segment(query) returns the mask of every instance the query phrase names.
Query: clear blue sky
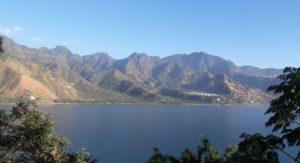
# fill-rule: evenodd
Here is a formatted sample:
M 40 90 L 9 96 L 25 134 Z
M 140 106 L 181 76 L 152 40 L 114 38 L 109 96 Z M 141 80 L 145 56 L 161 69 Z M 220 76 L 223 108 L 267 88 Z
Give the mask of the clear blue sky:
M 0 20 L 0 33 L 8 35 L 20 43 L 34 47 L 46 46 L 53 47 L 58 44 L 66 45 L 74 52 L 84 55 L 99 52 L 106 52 L 115 58 L 125 58 L 133 52 L 144 52 L 150 55 L 165 56 L 180 53 L 189 53 L 197 51 L 202 51 L 219 56 L 232 61 L 239 65 L 252 65 L 260 67 L 273 67 L 280 68 L 286 66 L 300 66 L 300 0 L 171 0 L 87 0 L 9 0 L 1 1 Z

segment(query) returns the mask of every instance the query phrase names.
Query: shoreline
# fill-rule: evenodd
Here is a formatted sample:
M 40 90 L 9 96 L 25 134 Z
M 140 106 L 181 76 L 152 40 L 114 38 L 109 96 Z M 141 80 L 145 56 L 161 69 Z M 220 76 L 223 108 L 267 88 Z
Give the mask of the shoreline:
M 185 103 L 178 103 L 180 104 L 172 103 L 96 103 L 98 102 L 92 103 L 85 103 L 75 102 L 77 103 L 67 102 L 63 103 L 57 102 L 39 102 L 36 104 L 49 105 L 83 105 L 85 104 L 90 105 L 94 104 L 95 105 L 171 105 L 188 106 L 248 106 L 257 107 L 264 106 L 268 106 L 268 104 L 232 104 L 209 104 Z M 8 103 L 0 103 L 0 105 L 14 105 L 18 102 L 10 102 Z

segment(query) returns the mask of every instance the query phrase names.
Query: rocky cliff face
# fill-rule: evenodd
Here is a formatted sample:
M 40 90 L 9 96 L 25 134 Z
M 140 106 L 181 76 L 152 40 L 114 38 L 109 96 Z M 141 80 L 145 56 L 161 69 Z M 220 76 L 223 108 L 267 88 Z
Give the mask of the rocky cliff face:
M 277 69 L 260 69 L 255 67 L 247 66 L 240 67 L 229 61 L 216 56 L 210 55 L 202 52 L 189 54 L 179 54 L 164 58 L 161 58 L 141 53 L 134 53 L 127 58 L 118 60 L 111 58 L 107 53 L 96 53 L 91 55 L 83 56 L 73 53 L 65 47 L 61 46 L 57 46 L 53 49 L 43 48 L 36 49 L 23 46 L 2 35 L 4 52 L 0 57 L 0 98 L 5 99 L 38 98 L 44 101 L 77 100 L 84 101 L 111 102 L 172 102 L 176 101 L 194 103 L 234 103 L 235 100 L 241 103 L 250 103 L 255 104 L 267 102 L 271 97 L 265 91 L 268 85 L 276 83 L 275 77 L 282 71 Z

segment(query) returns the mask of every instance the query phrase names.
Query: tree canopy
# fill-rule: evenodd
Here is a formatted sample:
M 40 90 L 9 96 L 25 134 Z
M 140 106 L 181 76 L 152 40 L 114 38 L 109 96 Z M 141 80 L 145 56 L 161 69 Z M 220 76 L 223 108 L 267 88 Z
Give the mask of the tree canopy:
M 268 90 L 280 95 L 279 97 L 271 101 L 271 104 L 269 108 L 266 113 L 272 115 L 266 123 L 266 127 L 272 126 L 274 132 L 280 130 L 281 134 L 283 134 L 282 138 L 287 140 L 289 146 L 295 146 L 293 145 L 300 146 L 300 68 L 288 67 L 284 69 L 283 73 L 277 78 L 281 80 L 281 83 L 277 85 L 273 85 L 268 88 Z
M 96 160 L 91 158 L 87 152 L 83 149 L 81 149 L 77 152 L 73 153 L 68 153 L 64 151 L 64 147 L 70 144 L 70 141 L 65 137 L 57 135 L 54 130 L 54 123 L 52 119 L 49 115 L 44 116 L 38 109 L 36 106 L 28 102 L 21 102 L 11 109 L 4 110 L 0 110 L 0 161 L 25 162 L 75 162 L 73 163 L 95 162 Z
M 228 162 L 232 161 L 231 158 L 232 154 L 234 154 L 237 150 L 237 146 L 233 146 L 226 149 L 224 155 L 221 155 L 219 151 L 210 143 L 208 139 L 203 139 L 202 142 L 202 146 L 198 146 L 198 148 L 196 154 L 195 154 L 188 149 L 185 149 L 182 153 L 180 158 L 178 159 L 172 156 L 161 154 L 158 148 L 154 148 L 153 152 L 153 156 L 148 160 L 148 163 L 191 163 L 212 162 L 217 162 L 215 163 L 222 162 Z

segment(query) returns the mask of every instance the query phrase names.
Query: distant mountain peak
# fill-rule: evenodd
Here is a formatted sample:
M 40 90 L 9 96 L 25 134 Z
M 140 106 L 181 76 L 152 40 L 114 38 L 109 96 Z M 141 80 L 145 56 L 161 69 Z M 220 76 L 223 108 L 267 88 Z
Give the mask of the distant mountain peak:
M 91 55 L 102 57 L 110 57 L 109 54 L 108 54 L 104 52 L 98 52 Z
M 149 92 L 158 96 L 166 100 L 164 94 L 159 94 L 160 90 L 167 89 L 178 89 L 180 93 L 192 92 L 197 93 L 206 92 L 216 94 L 228 99 L 232 97 L 243 100 L 263 102 L 267 96 L 267 92 L 263 92 L 266 87 L 276 82 L 274 76 L 282 70 L 276 69 L 262 69 L 250 66 L 237 66 L 232 62 L 219 57 L 202 52 L 195 52 L 188 54 L 179 54 L 163 58 L 142 53 L 134 52 L 129 57 L 122 59 L 114 59 L 106 53 L 99 53 L 83 56 L 72 53 L 66 46 L 59 45 L 51 49 L 44 47 L 37 49 L 20 45 L 8 37 L 3 36 L 3 55 L 4 61 L 0 65 L 0 82 L 0 90 L 8 90 L 15 88 L 12 79 L 6 77 L 14 76 L 23 79 L 18 83 L 21 88 L 29 83 L 26 77 L 35 83 L 39 83 L 42 91 L 37 91 L 34 86 L 30 84 L 29 91 L 42 97 L 49 97 L 44 92 L 52 93 L 51 99 L 72 99 L 98 97 L 97 90 L 104 88 L 113 91 L 127 90 L 128 95 L 150 96 Z M 4 94 L 0 92 L 0 97 L 7 97 L 11 94 Z M 170 96 L 177 99 L 179 96 Z M 20 65 L 25 71 L 19 69 Z M 65 90 L 68 88 L 67 95 Z M 7 61 L 4 59 L 11 58 Z M 196 100 L 193 96 L 191 99 Z M 20 77 L 26 76 L 24 79 Z M 195 98 L 200 100 L 203 98 Z M 185 99 L 185 94 L 182 99 Z M 118 92 L 123 94 L 124 92 Z M 109 97 L 103 97 L 104 99 Z
M 40 47 L 39 50 L 43 51 L 47 51 L 50 50 L 46 47 Z
M 110 60 L 114 61 L 115 59 L 110 56 L 109 54 L 102 52 L 98 52 L 93 54 L 83 56 L 84 59 L 88 59 L 88 58 L 90 59 L 97 60 L 101 59 L 99 60 Z
M 211 55 L 201 51 L 199 52 L 195 52 L 188 54 L 191 56 L 200 56 L 207 55 L 211 56 Z
M 73 54 L 68 48 L 62 45 L 58 45 L 53 48 L 51 49 L 48 49 L 48 52 L 56 55 L 62 55 L 68 57 L 72 56 Z
M 106 53 L 101 53 L 100 52 L 90 55 L 83 56 L 83 61 L 90 66 L 97 70 L 101 70 L 106 69 L 112 65 L 114 63 L 115 59 L 111 57 Z
M 128 58 L 132 58 L 143 57 L 149 57 L 149 55 L 145 53 L 141 53 L 135 52 L 131 54 Z
M 2 38 L 3 44 L 4 49 L 6 47 L 18 45 L 14 40 L 9 37 L 2 35 L 0 35 L 0 37 Z
M 66 46 L 62 45 L 58 45 L 54 48 L 52 49 L 58 51 L 59 51 L 72 53 L 71 50 L 69 50 Z
M 9 37 L 4 35 L 0 35 L 0 36 L 3 40 L 4 41 L 14 42 L 15 44 L 15 41 Z

